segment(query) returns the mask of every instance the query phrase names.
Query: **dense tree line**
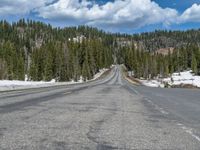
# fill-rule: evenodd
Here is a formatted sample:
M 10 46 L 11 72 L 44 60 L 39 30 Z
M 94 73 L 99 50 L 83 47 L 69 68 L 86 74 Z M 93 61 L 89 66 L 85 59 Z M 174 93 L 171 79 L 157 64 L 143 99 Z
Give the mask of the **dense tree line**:
M 147 51 L 154 51 L 161 48 L 166 48 L 171 47 L 178 48 L 185 47 L 189 44 L 187 43 L 196 43 L 199 47 L 200 43 L 200 29 L 195 30 L 193 29 L 194 30 L 180 31 L 157 30 L 153 32 L 149 32 L 138 34 L 134 34 L 132 37 L 133 40 L 141 47 Z
M 67 42 L 69 43 L 55 42 L 51 42 L 43 46 L 39 49 L 34 50 L 32 54 L 31 60 L 31 65 L 29 73 L 31 80 L 45 80 L 49 81 L 53 78 L 59 81 L 68 81 L 72 79 L 76 81 L 82 76 L 85 80 L 93 78 L 93 75 L 98 72 L 102 68 L 108 68 L 113 62 L 111 49 L 105 47 L 102 43 L 97 40 L 92 40 L 88 41 L 86 40 L 81 43 Z
M 176 48 L 172 54 L 169 50 L 167 55 L 159 54 L 155 52 L 149 52 L 142 50 L 137 49 L 134 47 L 122 47 L 120 51 L 122 58 L 120 59 L 121 63 L 124 63 L 128 69 L 128 70 L 133 71 L 134 71 L 134 76 L 138 78 L 153 78 L 158 76 L 163 77 L 167 77 L 171 74 L 175 72 L 180 72 L 186 70 L 192 69 L 195 74 L 200 74 L 200 49 L 198 45 L 196 44 L 188 44 L 187 46 L 180 48 Z
M 64 28 L 62 29 L 58 28 L 54 28 L 50 25 L 30 20 L 26 21 L 23 19 L 11 24 L 6 21 L 1 21 L 0 24 L 0 79 L 7 79 L 11 80 L 15 79 L 20 80 L 24 80 L 26 73 L 30 80 L 44 80 L 48 81 L 52 79 L 57 79 L 55 80 L 60 81 L 79 80 L 81 75 L 85 81 L 86 80 L 93 78 L 93 75 L 98 72 L 100 68 L 109 67 L 113 62 L 113 50 L 110 45 L 112 45 L 113 38 L 110 34 L 106 34 L 105 32 L 97 30 L 96 28 L 86 27 L 85 26 Z M 73 39 L 75 38 L 82 38 L 75 41 Z
M 11 80 L 15 79 L 23 81 L 27 73 L 29 80 L 44 80 L 48 81 L 52 79 L 59 81 L 79 80 L 81 76 L 86 80 L 91 79 L 101 68 L 108 67 L 114 63 L 123 63 L 127 66 L 128 70 L 133 70 L 135 78 L 136 77 L 152 78 L 158 76 L 165 77 L 176 71 L 181 71 L 189 69 L 193 70 L 195 74 L 200 74 L 200 30 L 176 31 L 158 31 L 131 35 L 116 33 L 106 33 L 103 31 L 96 28 L 85 26 L 59 28 L 55 28 L 48 24 L 36 21 L 20 19 L 18 22 L 10 23 L 4 20 L 0 21 L 0 79 L 7 79 Z M 168 51 L 168 55 L 157 53 L 157 50 L 161 48 L 168 48 L 170 47 L 174 48 L 173 52 Z

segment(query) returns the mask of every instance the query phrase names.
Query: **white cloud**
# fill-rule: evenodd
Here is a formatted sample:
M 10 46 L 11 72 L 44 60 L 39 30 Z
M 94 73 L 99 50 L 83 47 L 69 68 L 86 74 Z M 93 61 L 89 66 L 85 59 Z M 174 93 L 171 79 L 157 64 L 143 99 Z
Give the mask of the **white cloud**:
M 46 4 L 51 2 L 54 0 L 1 0 L 0 3 L 0 14 L 1 18 L 3 16 L 15 15 L 16 16 L 20 15 L 24 15 L 28 14 L 35 9 L 41 7 L 45 6 Z
M 108 2 L 102 5 L 97 4 L 94 0 L 93 1 L 85 0 L 23 0 L 0 0 L 0 17 L 15 16 L 21 16 L 28 15 L 32 12 L 35 12 L 38 16 L 54 21 L 61 21 L 72 24 L 84 24 L 102 27 L 106 28 L 119 29 L 122 27 L 125 29 L 134 29 L 146 26 L 146 25 L 163 24 L 164 26 L 168 26 L 172 24 L 178 24 L 190 22 L 200 22 L 200 5 L 194 4 L 180 15 L 176 9 L 168 8 L 164 8 L 160 7 L 157 3 L 151 0 L 116 0 L 113 2 Z
M 179 20 L 180 23 L 189 22 L 200 22 L 200 5 L 194 4 L 190 7 L 191 8 L 186 9 L 180 17 Z
M 95 3 L 90 2 L 86 0 L 82 0 L 80 3 L 79 0 L 60 0 L 55 3 L 51 5 L 42 7 L 38 9 L 39 16 L 45 18 L 50 19 L 67 20 L 69 19 L 78 21 L 81 23 L 98 26 L 107 26 L 107 25 L 115 27 L 116 26 L 121 26 L 135 28 L 141 27 L 147 25 L 161 23 L 168 25 L 172 23 L 178 16 L 178 12 L 174 9 L 167 8 L 163 9 L 156 3 L 149 0 L 116 0 L 113 2 L 108 2 L 103 5 L 99 5 Z

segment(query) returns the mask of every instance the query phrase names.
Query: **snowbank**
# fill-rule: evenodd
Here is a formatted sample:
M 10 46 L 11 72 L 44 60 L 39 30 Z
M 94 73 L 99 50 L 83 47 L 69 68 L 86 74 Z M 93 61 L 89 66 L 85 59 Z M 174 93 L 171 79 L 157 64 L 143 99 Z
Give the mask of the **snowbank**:
M 186 71 L 178 73 L 172 73 L 174 74 L 170 77 L 172 78 L 169 78 L 163 79 L 163 81 L 168 83 L 170 85 L 179 85 L 183 84 L 187 85 L 185 84 L 192 85 L 198 87 L 200 87 L 200 76 L 195 76 L 192 72 L 192 70 L 188 71 Z
M 171 77 L 162 79 L 152 80 L 140 80 L 143 85 L 153 87 L 164 87 L 165 84 L 168 84 L 169 86 L 186 85 L 191 85 L 195 87 L 200 87 L 200 76 L 197 76 L 193 75 L 192 70 L 188 70 L 190 71 L 186 71 L 178 73 L 173 73 Z
M 160 81 L 154 80 L 140 80 L 140 81 L 142 84 L 143 85 L 151 87 L 162 87 L 163 89 L 164 85 L 164 83 L 163 85 Z
M 80 82 L 72 82 L 74 81 L 68 82 L 64 82 L 58 83 L 60 82 L 55 82 L 55 80 L 53 80 L 49 82 L 40 81 L 40 82 L 29 81 L 25 81 L 11 80 L 13 81 L 7 80 L 0 80 L 0 91 L 15 90 L 22 89 L 35 88 L 46 87 L 60 85 L 66 85 L 71 84 L 82 83 Z
M 95 80 L 101 77 L 105 72 L 109 70 L 110 69 L 102 68 L 104 69 L 100 69 L 98 73 L 93 76 L 95 77 L 91 80 Z
M 52 81 L 48 82 L 41 81 L 39 82 L 31 81 L 27 81 L 27 77 L 26 76 L 25 81 L 11 80 L 0 80 L 0 91 L 15 90 L 24 89 L 33 88 L 37 88 L 53 86 L 64 85 L 79 84 L 84 82 L 82 77 L 79 78 L 81 79 L 76 82 L 72 80 L 73 81 L 67 82 L 56 82 L 56 81 L 54 78 Z M 92 80 L 88 80 L 88 81 L 92 81 L 97 79 L 104 73 L 109 69 L 102 69 L 96 74 L 95 74 L 93 79 Z

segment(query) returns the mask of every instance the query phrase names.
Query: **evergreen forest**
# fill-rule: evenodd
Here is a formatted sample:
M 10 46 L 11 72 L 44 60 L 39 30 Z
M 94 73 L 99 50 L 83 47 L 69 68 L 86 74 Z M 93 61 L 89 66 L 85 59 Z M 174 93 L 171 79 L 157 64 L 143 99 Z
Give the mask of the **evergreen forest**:
M 185 70 L 192 69 L 195 74 L 200 74 L 200 30 L 176 31 L 159 31 L 137 34 L 131 34 L 109 33 L 99 29 L 86 26 L 68 27 L 63 28 L 53 27 L 49 24 L 31 20 L 22 19 L 17 22 L 10 23 L 5 20 L 0 21 L 0 80 L 4 79 L 11 80 L 24 80 L 27 74 L 29 80 L 34 81 L 49 81 L 53 79 L 57 81 L 68 81 L 72 80 L 76 81 L 83 77 L 84 80 L 92 79 L 95 74 L 102 68 L 108 68 L 113 64 L 124 64 L 129 71 L 133 71 L 136 78 L 153 78 L 158 76 L 162 77 L 166 77 L 175 72 L 179 72 Z M 158 51 L 164 48 L 165 54 Z

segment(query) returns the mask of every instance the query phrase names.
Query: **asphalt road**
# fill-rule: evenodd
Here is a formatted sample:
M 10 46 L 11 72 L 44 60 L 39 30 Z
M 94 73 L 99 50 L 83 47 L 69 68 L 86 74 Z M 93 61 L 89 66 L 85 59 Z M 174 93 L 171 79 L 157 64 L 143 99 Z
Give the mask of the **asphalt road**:
M 78 150 L 83 149 L 90 150 L 99 149 L 97 150 L 118 149 L 175 149 L 200 149 L 200 90 L 176 89 L 168 89 L 150 88 L 142 86 L 135 86 L 127 82 L 122 76 L 118 68 L 115 68 L 106 78 L 86 84 L 45 88 L 33 89 L 0 93 L 0 150 L 7 150 L 35 149 L 44 150 L 62 150 L 73 149 Z

